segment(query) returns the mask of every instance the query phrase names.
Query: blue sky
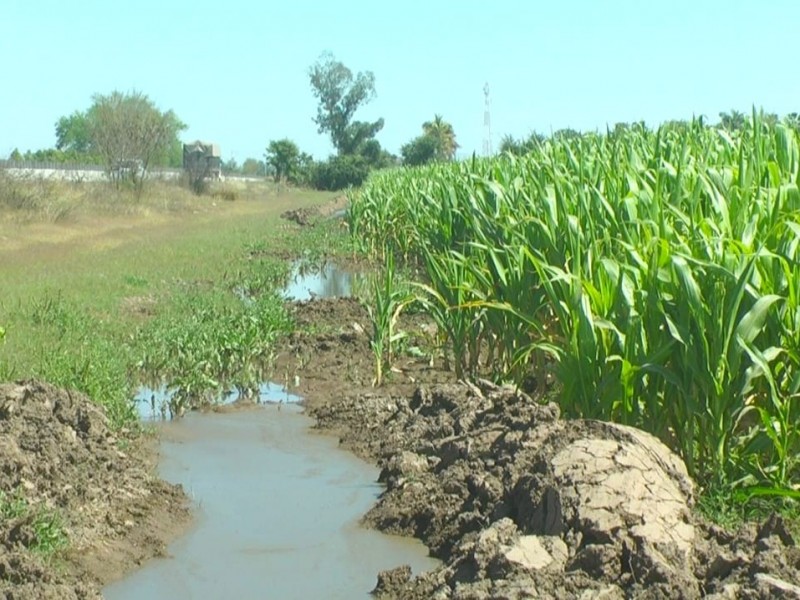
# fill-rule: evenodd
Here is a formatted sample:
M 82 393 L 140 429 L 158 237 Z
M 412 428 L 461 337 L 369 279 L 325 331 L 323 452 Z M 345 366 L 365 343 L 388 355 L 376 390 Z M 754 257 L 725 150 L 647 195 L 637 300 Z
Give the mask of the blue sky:
M 189 127 L 182 137 L 219 142 L 224 158 L 261 157 L 269 140 L 287 137 L 320 159 L 333 150 L 312 121 L 317 106 L 308 82 L 308 68 L 326 50 L 354 71 L 371 70 L 376 76 L 377 98 L 356 116 L 360 119 L 386 119 L 378 138 L 391 153 L 420 132 L 422 123 L 438 112 L 453 124 L 463 154 L 482 151 L 485 81 L 490 85 L 493 142 L 496 146 L 504 134 L 523 136 L 535 130 L 546 133 L 564 127 L 591 131 L 619 121 L 644 120 L 651 124 L 703 114 L 715 121 L 720 110 L 750 110 L 752 104 L 780 114 L 800 110 L 800 81 L 797 48 L 800 2 L 794 0 L 739 1 L 735 0 L 654 1 L 528 0 L 409 0 L 388 3 L 371 0 L 214 1 L 0 0 L 0 158 L 16 147 L 23 151 L 54 146 L 54 124 L 59 117 L 89 107 L 92 94 L 136 89 L 147 94 L 160 109 L 173 109 Z

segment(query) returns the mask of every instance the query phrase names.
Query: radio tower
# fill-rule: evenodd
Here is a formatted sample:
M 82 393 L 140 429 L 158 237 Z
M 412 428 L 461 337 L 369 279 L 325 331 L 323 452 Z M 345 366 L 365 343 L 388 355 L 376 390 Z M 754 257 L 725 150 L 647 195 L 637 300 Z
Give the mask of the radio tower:
M 483 151 L 483 156 L 490 156 L 493 154 L 492 145 L 490 109 L 489 86 L 487 82 L 484 86 L 483 90 L 485 98 L 484 128 Z

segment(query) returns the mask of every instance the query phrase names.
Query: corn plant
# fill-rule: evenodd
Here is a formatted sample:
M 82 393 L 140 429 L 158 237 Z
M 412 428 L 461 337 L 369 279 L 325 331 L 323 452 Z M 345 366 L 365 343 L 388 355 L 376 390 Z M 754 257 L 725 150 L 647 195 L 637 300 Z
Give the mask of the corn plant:
M 394 258 L 392 254 L 387 254 L 384 268 L 379 276 L 373 279 L 371 289 L 371 298 L 365 303 L 372 327 L 372 334 L 370 342 L 375 362 L 375 376 L 373 382 L 374 387 L 381 386 L 387 369 L 390 369 L 393 362 L 393 346 L 405 335 L 396 329 L 397 322 L 403 310 L 414 300 L 414 296 L 397 283 Z
M 796 131 L 782 124 L 766 125 L 755 111 L 747 128 L 731 133 L 696 122 L 650 131 L 638 125 L 623 133 L 547 139 L 523 157 L 505 156 L 377 174 L 351 199 L 350 226 L 362 248 L 382 257 L 396 253 L 425 268 L 426 279 L 417 286 L 432 318 L 444 333 L 460 377 L 486 368 L 495 378 L 519 381 L 550 363 L 562 385 L 559 400 L 567 415 L 614 420 L 650 430 L 683 456 L 691 473 L 703 483 L 790 495 L 800 483 L 800 413 L 797 406 L 800 389 L 800 322 L 798 252 L 800 236 L 800 155 Z

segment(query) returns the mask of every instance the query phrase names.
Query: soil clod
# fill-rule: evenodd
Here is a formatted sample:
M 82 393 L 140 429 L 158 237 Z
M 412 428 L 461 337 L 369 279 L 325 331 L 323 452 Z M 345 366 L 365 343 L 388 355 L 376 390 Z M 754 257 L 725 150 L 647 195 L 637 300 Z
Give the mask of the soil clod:
M 36 381 L 0 384 L 0 552 L 0 597 L 27 598 L 100 598 L 100 588 L 151 557 L 164 553 L 168 541 L 189 522 L 188 502 L 181 488 L 164 482 L 153 474 L 155 457 L 146 440 L 112 430 L 103 412 L 88 397 Z M 69 552 L 63 556 L 58 550 L 69 541 Z M 55 568 L 53 561 L 66 562 L 66 567 Z

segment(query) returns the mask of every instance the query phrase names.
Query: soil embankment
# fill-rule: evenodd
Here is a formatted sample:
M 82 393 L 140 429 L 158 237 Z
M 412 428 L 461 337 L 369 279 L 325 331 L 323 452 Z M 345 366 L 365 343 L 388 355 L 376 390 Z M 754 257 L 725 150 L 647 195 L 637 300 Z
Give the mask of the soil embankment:
M 165 551 L 167 543 L 184 529 L 190 521 L 187 499 L 180 487 L 171 485 L 154 476 L 156 457 L 153 440 L 112 431 L 102 411 L 84 395 L 59 389 L 37 381 L 0 384 L 0 490 L 4 491 L 2 518 L 0 522 L 0 597 L 19 599 L 64 598 L 100 598 L 100 587 Z M 63 539 L 68 540 L 69 551 L 65 557 L 47 558 L 47 546 Z
M 370 361 L 366 317 L 352 300 L 319 300 L 295 306 L 297 321 L 316 324 L 315 334 L 296 335 L 282 360 L 300 374 L 300 392 L 308 394 L 310 411 L 322 430 L 339 432 L 343 446 L 380 464 L 387 490 L 364 520 L 382 531 L 417 536 L 444 562 L 436 571 L 412 579 L 410 570 L 402 567 L 380 574 L 375 592 L 379 597 L 413 599 L 434 598 L 751 598 L 800 597 L 800 549 L 779 517 L 731 533 L 702 521 L 694 510 L 695 488 L 681 461 L 653 436 L 631 428 L 599 422 L 561 419 L 556 405 L 544 403 L 544 389 L 535 397 L 487 382 L 460 383 L 420 359 L 399 359 L 392 382 L 376 391 L 369 388 Z
M 529 395 L 484 381 L 461 383 L 423 357 L 397 356 L 388 384 L 376 390 L 371 388 L 372 365 L 366 312 L 354 300 L 317 300 L 293 305 L 296 320 L 308 333 L 295 333 L 281 349 L 276 368 L 308 398 L 307 407 L 321 429 L 338 432 L 344 447 L 379 464 L 386 490 L 364 520 L 382 531 L 418 536 L 443 563 L 437 570 L 415 577 L 403 566 L 379 574 L 375 594 L 387 598 L 581 598 L 800 598 L 800 550 L 780 517 L 730 533 L 705 522 L 694 512 L 695 488 L 681 461 L 653 437 L 633 429 L 599 422 L 561 420 L 557 407 L 546 403 L 547 386 Z M 101 586 L 163 551 L 166 542 L 184 528 L 190 519 L 183 491 L 154 476 L 154 454 L 145 441 L 111 430 L 102 412 L 87 397 L 33 381 L 0 385 L 0 490 L 4 491 L 0 535 L 0 598 L 97 598 Z M 50 536 L 66 535 L 72 548 L 65 558 L 47 559 L 38 547 Z M 423 322 L 403 322 L 410 348 L 428 336 Z M 59 517 L 42 530 L 42 515 Z

